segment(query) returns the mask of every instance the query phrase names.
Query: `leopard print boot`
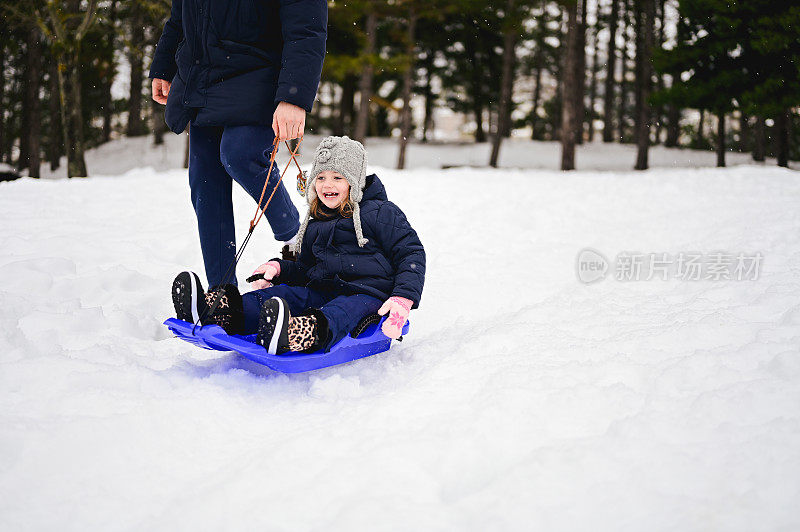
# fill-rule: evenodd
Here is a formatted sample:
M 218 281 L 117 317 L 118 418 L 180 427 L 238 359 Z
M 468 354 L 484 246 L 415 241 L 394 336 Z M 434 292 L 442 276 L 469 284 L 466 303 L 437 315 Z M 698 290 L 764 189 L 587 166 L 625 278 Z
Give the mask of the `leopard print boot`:
M 291 318 L 288 329 L 289 347 L 291 351 L 306 351 L 313 346 L 318 343 L 317 326 L 317 317 L 313 316 L 300 316 Z
M 322 348 L 329 341 L 329 334 L 327 318 L 319 309 L 308 309 L 305 315 L 295 317 L 291 317 L 288 329 L 289 346 L 292 351 L 308 353 L 312 353 Z
M 220 292 L 222 293 L 216 308 L 203 322 L 219 325 L 229 334 L 241 334 L 244 326 L 244 319 L 242 299 L 237 287 L 231 283 L 223 286 L 211 288 L 205 295 L 206 304 L 210 309 Z

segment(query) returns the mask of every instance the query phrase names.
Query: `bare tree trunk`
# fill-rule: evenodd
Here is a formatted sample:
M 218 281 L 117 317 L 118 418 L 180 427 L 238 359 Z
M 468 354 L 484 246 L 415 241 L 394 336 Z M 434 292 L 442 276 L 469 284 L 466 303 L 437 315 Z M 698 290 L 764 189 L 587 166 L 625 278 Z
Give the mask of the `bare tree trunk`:
M 700 112 L 700 116 L 698 125 L 698 129 L 696 143 L 698 147 L 706 146 L 705 139 L 705 110 L 701 108 Z
M 514 68 L 516 37 L 517 33 L 515 20 L 515 0 L 507 0 L 504 21 L 504 44 L 502 64 L 501 92 L 498 113 L 497 126 L 492 141 L 492 148 L 489 163 L 491 167 L 497 168 L 500 148 L 504 132 L 509 128 L 511 101 L 514 79 Z
M 665 142 L 665 147 L 674 147 L 678 146 L 679 135 L 680 131 L 680 110 L 676 104 L 669 104 L 667 114 L 667 132 Z
M 28 145 L 30 124 L 29 112 L 26 108 L 24 100 L 20 117 L 20 127 L 18 136 L 19 142 L 19 149 L 17 153 L 17 157 L 13 164 L 18 172 L 22 172 L 28 167 L 29 161 L 29 149 Z
M 579 30 L 577 47 L 578 51 L 577 60 L 575 66 L 576 85 L 574 95 L 575 101 L 577 126 L 575 130 L 576 140 L 576 144 L 583 144 L 584 137 L 583 124 L 584 126 L 585 108 L 586 78 L 586 31 L 587 25 L 586 21 L 587 5 L 587 0 L 582 0 L 579 10 L 578 17 L 578 30 Z
M 739 117 L 739 151 L 743 153 L 749 152 L 751 150 L 750 143 L 750 135 L 749 116 L 742 110 L 740 110 Z
M 532 132 L 530 137 L 534 140 L 541 140 L 542 136 L 537 127 L 539 119 L 538 115 L 538 111 L 541 98 L 541 77 L 543 69 L 541 65 L 536 65 L 535 84 L 533 96 L 531 116 L 532 116 L 531 123 Z
M 112 130 L 113 110 L 113 96 L 111 90 L 114 81 L 113 76 L 115 66 L 113 60 L 109 64 L 105 64 L 105 73 L 104 80 L 105 84 L 104 91 L 104 100 L 102 108 L 103 114 L 102 137 L 103 142 L 109 142 Z M 118 0 L 111 0 L 109 7 L 109 12 L 108 16 L 112 26 L 112 33 L 108 37 L 112 42 L 112 46 L 116 48 L 116 40 L 115 36 L 117 15 L 117 6 Z
M 544 60 L 545 31 L 548 23 L 547 10 L 547 0 L 541 0 L 541 13 L 536 22 L 538 27 L 537 28 L 533 61 L 535 74 L 534 77 L 534 86 L 530 124 L 531 126 L 531 139 L 536 140 L 541 139 L 538 113 L 541 96 L 542 73 Z
M 431 53 L 427 53 L 424 61 L 424 65 L 426 73 L 425 77 L 424 94 L 424 114 L 422 138 L 423 143 L 428 141 L 429 132 L 433 127 L 433 111 L 434 97 L 431 85 L 431 81 L 433 66 L 433 58 Z
M 659 29 L 656 49 L 663 49 L 665 30 L 665 0 L 658 0 L 658 10 L 656 17 L 659 21 Z M 655 110 L 655 120 L 653 120 L 656 126 L 654 139 L 652 139 L 656 144 L 660 144 L 661 140 L 661 134 L 663 126 L 663 106 L 659 104 Z M 664 87 L 664 77 L 661 73 L 656 76 L 656 90 L 661 91 Z M 654 19 L 653 24 L 656 24 Z
M 40 90 L 42 58 L 40 40 L 40 33 L 37 27 L 32 27 L 26 30 L 25 39 L 26 43 L 23 104 L 22 123 L 20 133 L 20 150 L 17 165 L 18 170 L 29 169 L 29 176 L 39 178 L 40 154 L 41 109 L 39 95 Z
M 79 71 L 77 67 L 77 58 L 69 60 L 66 53 L 62 53 L 59 59 L 58 69 L 59 88 L 61 104 L 61 112 L 62 132 L 67 159 L 67 177 L 85 177 L 87 174 L 84 156 L 83 135 L 83 125 L 81 115 L 81 101 Z M 74 64 L 75 68 L 71 68 Z
M 334 124 L 334 134 L 338 136 L 343 136 L 347 130 L 352 135 L 353 133 L 346 128 L 353 125 L 350 120 L 352 116 L 354 105 L 354 97 L 356 85 L 356 78 L 351 75 L 347 75 L 342 83 L 342 92 L 340 100 L 339 109 L 336 120 Z
M 567 41 L 564 49 L 565 53 L 563 84 L 561 137 L 562 151 L 561 170 L 575 170 L 575 126 L 578 121 L 576 102 L 574 96 L 578 82 L 576 75 L 576 65 L 578 61 L 579 33 L 580 29 L 577 17 L 578 6 L 576 0 L 568 3 L 566 7 L 568 20 L 567 29 Z
M 69 102 L 71 128 L 73 132 L 73 137 L 70 148 L 72 155 L 68 160 L 68 177 L 87 177 L 88 173 L 85 161 L 85 144 L 84 127 L 82 115 L 82 99 L 80 79 L 78 52 L 76 51 L 75 56 L 73 60 L 74 70 L 69 76 L 69 80 L 70 90 L 68 91 L 71 102 Z
M 102 128 L 102 142 L 109 142 L 111 139 L 113 116 L 113 97 L 111 92 L 111 88 L 113 84 L 111 80 L 109 80 L 106 87 L 107 91 L 104 96 L 104 100 L 102 108 L 103 123 Z
M 644 36 L 645 31 L 644 22 L 644 8 L 643 3 L 650 0 L 633 0 L 634 32 L 634 80 L 633 84 L 634 108 L 634 125 L 633 132 L 634 142 L 638 143 L 640 127 L 641 127 L 642 104 L 641 95 L 644 83 L 643 74 L 643 59 Z
M 57 67 L 56 62 L 51 60 L 49 71 L 49 105 L 48 109 L 50 123 L 49 121 L 48 135 L 49 143 L 47 151 L 51 171 L 53 172 L 60 167 L 60 157 L 64 154 L 63 145 L 64 137 L 58 133 L 62 128 L 61 123 L 62 115 L 60 111 L 59 89 Z
M 616 59 L 616 33 L 618 24 L 619 12 L 619 2 L 622 0 L 611 0 L 612 7 L 609 22 L 609 38 L 607 44 L 607 53 L 606 76 L 604 84 L 604 115 L 603 142 L 612 142 L 614 135 L 614 125 L 613 121 Z
M 598 32 L 599 26 L 595 24 L 594 32 L 591 71 L 589 97 L 589 103 L 587 120 L 588 130 L 588 138 L 589 142 L 593 141 L 595 134 L 594 122 L 595 112 L 594 107 L 597 95 L 598 49 L 599 40 L 598 37 Z
M 531 120 L 531 138 L 534 140 L 541 140 L 542 136 L 540 128 L 538 127 L 539 121 L 538 111 L 541 99 L 542 72 L 544 68 L 545 31 L 548 23 L 547 0 L 541 0 L 541 14 L 537 19 L 538 28 L 535 42 L 534 61 L 534 87 L 532 103 Z
M 471 65 L 472 104 L 474 117 L 476 122 L 475 141 L 481 143 L 486 141 L 486 135 L 483 124 L 483 119 L 484 101 L 479 69 L 481 68 L 478 58 L 474 43 L 471 37 L 467 37 L 465 46 Z
M 42 59 L 41 34 L 38 28 L 31 28 L 28 33 L 27 71 L 26 98 L 28 102 L 29 124 L 27 130 L 28 139 L 22 139 L 27 147 L 27 157 L 26 166 L 29 170 L 28 176 L 35 178 L 40 178 L 41 152 L 41 103 L 40 99 Z
M 753 149 L 752 156 L 754 161 L 761 162 L 765 161 L 766 153 L 766 131 L 765 118 L 760 114 L 756 119 L 754 130 Z
M 652 110 L 648 101 L 652 88 L 652 53 L 654 44 L 655 0 L 641 0 L 644 4 L 640 19 L 639 29 L 644 34 L 638 38 L 639 44 L 637 58 L 639 85 L 639 89 L 637 93 L 637 105 L 639 112 L 637 119 L 637 158 L 635 170 L 644 170 L 648 168 L 648 160 L 651 132 L 651 120 Z
M 620 143 L 625 141 L 627 127 L 626 120 L 626 115 L 628 99 L 628 88 L 629 84 L 627 80 L 629 69 L 629 55 L 628 50 L 630 42 L 630 11 L 627 0 L 620 0 L 622 3 L 621 17 L 623 21 L 623 28 L 622 32 L 623 40 L 623 44 L 621 50 L 621 76 L 619 86 L 619 94 L 617 110 L 618 139 Z
M 789 126 L 790 122 L 789 117 L 789 110 L 785 109 L 776 115 L 775 124 L 775 136 L 777 165 L 781 167 L 788 167 L 789 145 Z
M 681 110 L 676 103 L 669 103 L 667 113 L 667 133 L 665 143 L 665 147 L 677 147 L 679 143 L 680 133 L 680 126 Z M 685 29 L 682 16 L 679 10 L 677 21 L 677 38 L 678 42 L 682 42 L 686 38 L 685 33 Z M 670 72 L 671 82 L 671 86 L 675 86 L 675 84 L 680 82 L 680 69 Z
M 74 175 L 81 175 L 78 173 L 73 174 L 76 167 L 74 160 L 74 141 L 70 138 L 69 131 L 72 120 L 72 108 L 74 104 L 71 97 L 68 93 L 71 84 L 67 78 L 67 62 L 63 53 L 59 55 L 57 67 L 60 101 L 61 126 L 65 153 L 67 158 L 67 174 L 70 179 Z
M 417 18 L 416 12 L 412 4 L 409 8 L 407 28 L 407 35 L 406 52 L 409 63 L 404 73 L 402 93 L 403 107 L 401 113 L 401 130 L 397 168 L 400 169 L 405 169 L 405 160 L 408 138 L 411 134 L 411 110 L 410 103 L 411 95 L 415 79 L 415 37 Z
M 3 148 L 5 144 L 6 126 L 5 107 L 4 102 L 6 79 L 6 75 L 0 75 L 0 162 L 4 162 L 4 152 Z M 5 73 L 6 71 L 6 61 L 5 46 L 0 45 L 0 72 Z
M 141 10 L 136 2 L 132 2 L 132 7 L 130 43 L 127 54 L 130 67 L 130 90 L 129 94 L 127 136 L 139 136 L 145 134 L 145 126 L 142 115 L 143 60 L 142 51 L 145 40 Z
M 24 63 L 25 67 L 22 82 L 22 103 L 20 119 L 20 129 L 18 134 L 19 142 L 19 150 L 15 166 L 19 173 L 28 168 L 29 162 L 29 146 L 31 123 L 31 108 L 35 98 L 34 89 L 35 83 L 32 79 L 30 70 L 31 62 L 30 37 L 30 30 L 25 33 Z
M 567 55 L 569 55 L 567 43 L 569 28 L 569 12 L 563 4 L 558 3 L 559 11 L 559 42 L 556 53 L 557 58 L 555 66 L 556 90 L 557 97 L 556 104 L 551 122 L 552 128 L 552 133 L 551 140 L 556 140 L 561 141 L 565 88 L 564 90 Z
M 367 135 L 369 123 L 369 105 L 372 94 L 372 88 L 374 73 L 374 66 L 373 64 L 376 44 L 377 22 L 377 15 L 375 11 L 374 5 L 370 5 L 369 11 L 366 18 L 366 25 L 365 29 L 366 37 L 366 45 L 363 51 L 365 63 L 363 67 L 359 85 L 360 100 L 359 111 L 357 116 L 354 134 L 355 139 L 363 143 Z
M 726 131 L 725 118 L 725 114 L 722 110 L 717 113 L 717 134 L 716 145 L 717 167 L 726 167 L 725 156 L 726 146 L 725 135 Z
M 625 135 L 629 143 L 635 143 L 637 138 L 635 130 L 636 123 L 638 119 L 638 108 L 636 107 L 637 97 L 636 77 L 637 65 L 636 66 L 638 24 L 637 9 L 637 4 L 638 0 L 629 0 L 627 11 L 628 15 L 627 38 L 627 53 L 624 71 L 623 91 L 625 95 L 623 98 L 623 106 L 621 109 L 625 119 L 621 122 L 625 125 Z M 629 81 L 626 79 L 631 76 L 635 79 Z M 630 104 L 625 107 L 624 102 Z

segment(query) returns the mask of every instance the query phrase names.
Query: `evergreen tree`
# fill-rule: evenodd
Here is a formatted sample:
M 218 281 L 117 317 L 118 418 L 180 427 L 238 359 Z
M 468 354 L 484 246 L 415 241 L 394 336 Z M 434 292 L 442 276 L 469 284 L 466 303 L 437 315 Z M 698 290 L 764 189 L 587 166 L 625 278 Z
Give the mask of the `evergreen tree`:
M 533 88 L 531 96 L 531 109 L 529 113 L 518 126 L 531 125 L 531 139 L 536 140 L 544 140 L 548 129 L 552 130 L 551 119 L 545 109 L 545 103 L 547 75 L 557 72 L 559 59 L 558 48 L 554 43 L 560 38 L 560 27 L 557 20 L 550 11 L 551 3 L 546 0 L 539 0 L 529 11 L 528 19 L 525 25 L 530 25 L 531 31 L 522 34 L 522 40 L 530 43 L 533 49 L 528 56 L 521 58 L 521 74 L 533 76 Z
M 98 4 L 96 0 L 89 0 L 85 5 L 79 0 L 32 0 L 24 3 L 4 2 L 0 6 L 18 26 L 23 28 L 35 24 L 45 37 L 49 48 L 58 65 L 56 72 L 58 80 L 62 132 L 67 155 L 67 171 L 69 177 L 87 175 L 84 153 L 85 149 L 86 115 L 84 111 L 84 88 L 82 77 L 86 69 L 84 65 L 88 52 L 84 50 L 85 39 L 90 31 L 94 29 L 98 19 Z
M 741 43 L 746 41 L 748 21 L 740 18 L 740 5 L 731 3 L 727 0 L 681 0 L 679 6 L 683 27 L 680 33 L 682 37 L 674 49 L 663 53 L 657 61 L 659 72 L 681 72 L 682 83 L 675 83 L 661 95 L 663 99 L 679 106 L 711 111 L 718 117 L 717 145 L 718 166 L 724 166 L 725 144 L 724 115 L 733 110 L 735 101 L 744 91 L 741 54 Z
M 493 5 L 477 0 L 464 0 L 459 10 L 448 15 L 442 25 L 442 33 L 448 37 L 449 42 L 442 52 L 448 66 L 442 73 L 442 82 L 447 94 L 447 103 L 453 110 L 471 114 L 475 121 L 475 142 L 485 142 L 487 133 L 484 124 L 485 113 L 489 114 L 501 91 L 503 37 L 502 33 L 497 31 L 501 24 L 497 11 Z
M 512 94 L 515 75 L 516 53 L 515 48 L 519 38 L 521 19 L 521 12 L 519 0 L 507 0 L 503 10 L 503 44 L 501 92 L 498 110 L 498 118 L 492 141 L 492 147 L 489 165 L 497 168 L 501 143 L 506 131 L 510 126 L 510 118 L 512 103 Z
M 745 112 L 774 119 L 775 124 L 775 153 L 778 165 L 788 166 L 790 150 L 789 144 L 792 119 L 791 109 L 800 105 L 800 5 L 791 0 L 749 0 L 741 5 L 736 4 L 737 15 L 747 21 L 748 39 L 743 42 L 741 57 L 743 78 L 746 84 L 741 96 Z

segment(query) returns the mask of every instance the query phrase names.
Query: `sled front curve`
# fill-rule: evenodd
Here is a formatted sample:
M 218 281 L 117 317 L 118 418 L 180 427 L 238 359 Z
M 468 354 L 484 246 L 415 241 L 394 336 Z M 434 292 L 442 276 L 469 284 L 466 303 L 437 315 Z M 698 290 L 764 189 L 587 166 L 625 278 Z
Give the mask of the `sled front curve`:
M 193 326 L 195 325 L 172 317 L 163 322 L 178 338 L 202 348 L 223 351 L 234 351 L 257 363 L 265 365 L 273 370 L 285 373 L 298 373 L 327 367 L 366 357 L 388 350 L 391 344 L 391 339 L 384 335 L 380 328 L 385 318 L 378 323 L 370 325 L 357 339 L 347 335 L 330 349 L 327 353 L 322 350 L 309 354 L 290 352 L 280 355 L 270 355 L 265 348 L 255 343 L 255 335 L 229 335 L 218 325 Z M 408 322 L 403 326 L 402 335 L 407 334 L 410 327 Z

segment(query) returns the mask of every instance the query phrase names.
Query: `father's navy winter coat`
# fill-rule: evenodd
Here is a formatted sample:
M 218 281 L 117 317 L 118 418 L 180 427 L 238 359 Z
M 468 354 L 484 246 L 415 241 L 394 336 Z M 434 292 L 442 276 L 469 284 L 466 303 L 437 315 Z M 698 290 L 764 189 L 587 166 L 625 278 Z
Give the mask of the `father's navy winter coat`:
M 325 220 L 311 219 L 303 239 L 297 262 L 280 260 L 281 273 L 274 283 L 309 287 L 314 290 L 335 292 L 343 295 L 366 294 L 385 300 L 392 296 L 398 296 L 413 300 L 413 309 L 419 305 L 425 277 L 425 252 L 418 236 L 400 209 L 387 199 L 385 188 L 375 174 L 366 177 L 366 185 L 360 205 L 360 213 L 364 237 L 370 241 L 362 247 L 358 247 L 353 220 L 339 216 Z
M 166 122 L 175 133 L 182 132 L 190 120 L 197 126 L 228 125 L 270 125 L 275 106 L 282 101 L 294 104 L 310 112 L 318 88 L 325 51 L 327 32 L 327 0 L 172 0 L 171 13 L 155 51 L 149 77 L 172 81 L 166 108 Z

